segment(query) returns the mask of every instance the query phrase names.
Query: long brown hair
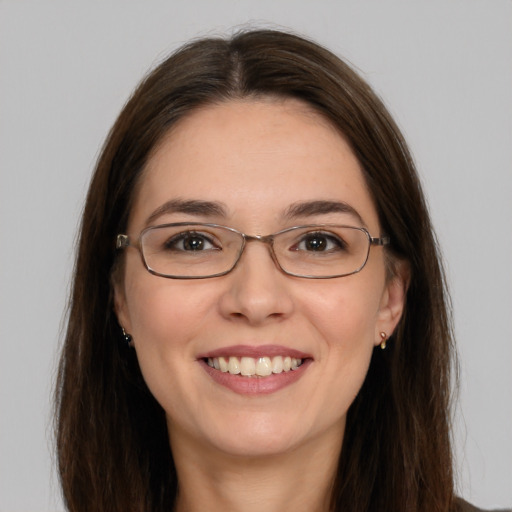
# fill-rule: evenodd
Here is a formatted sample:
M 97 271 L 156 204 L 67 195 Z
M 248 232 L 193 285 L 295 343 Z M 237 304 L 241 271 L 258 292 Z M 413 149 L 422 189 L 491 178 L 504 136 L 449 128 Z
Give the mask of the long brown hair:
M 332 498 L 332 510 L 447 512 L 453 508 L 453 486 L 449 423 L 452 335 L 447 295 L 435 238 L 413 161 L 397 126 L 373 91 L 347 64 L 316 44 L 299 37 L 276 31 L 243 32 L 229 39 L 212 38 L 195 41 L 170 56 L 144 79 L 120 114 L 105 143 L 90 186 L 83 215 L 65 339 L 56 394 L 58 460 L 65 503 L 70 511 L 160 511 L 172 509 L 178 486 L 163 412 L 143 381 L 134 351 L 124 347 L 113 307 L 111 279 L 116 260 L 114 241 L 116 234 L 124 231 L 137 182 L 156 145 L 178 120 L 200 106 L 240 98 L 264 96 L 294 97 L 305 101 L 334 124 L 350 144 L 361 165 L 378 212 L 382 229 L 392 238 L 391 254 L 409 263 L 411 276 L 404 315 L 385 351 L 375 350 L 366 380 L 348 414 L 344 443 Z

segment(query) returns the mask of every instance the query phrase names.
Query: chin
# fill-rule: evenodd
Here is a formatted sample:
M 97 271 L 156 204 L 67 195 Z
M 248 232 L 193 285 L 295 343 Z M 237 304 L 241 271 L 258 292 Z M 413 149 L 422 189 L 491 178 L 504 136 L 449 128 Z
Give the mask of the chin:
M 241 433 L 238 431 L 232 435 L 219 439 L 212 439 L 211 442 L 218 450 L 229 456 L 249 458 L 264 458 L 282 455 L 290 452 L 303 444 L 302 436 L 294 436 L 286 430 L 277 428 L 273 429 L 258 430 L 254 429 Z
M 184 426 L 193 437 L 192 443 L 204 450 L 211 450 L 229 457 L 261 458 L 274 457 L 287 454 L 304 449 L 316 441 L 330 437 L 341 444 L 344 428 L 344 417 L 331 418 L 330 422 L 307 421 L 302 415 L 295 415 L 289 410 L 280 414 L 275 411 L 273 413 L 251 412 L 244 411 L 238 415 L 225 415 L 221 418 L 215 419 L 211 418 L 202 425 L 197 424 L 192 434 L 190 427 Z

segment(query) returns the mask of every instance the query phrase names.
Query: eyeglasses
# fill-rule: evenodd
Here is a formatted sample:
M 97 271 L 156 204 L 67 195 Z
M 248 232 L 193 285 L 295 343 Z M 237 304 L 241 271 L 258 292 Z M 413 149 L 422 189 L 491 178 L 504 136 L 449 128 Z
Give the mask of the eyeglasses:
M 347 276 L 358 272 L 366 265 L 371 245 L 384 246 L 390 243 L 390 237 L 374 238 L 365 228 L 359 227 L 326 224 L 294 226 L 270 235 L 260 236 L 251 236 L 232 228 L 215 224 L 182 222 L 149 227 L 143 230 L 136 241 L 132 242 L 129 236 L 124 234 L 117 235 L 116 248 L 134 247 L 138 249 L 147 270 L 154 275 L 175 279 L 200 279 L 222 276 L 232 271 L 240 260 L 247 242 L 261 242 L 268 245 L 272 259 L 280 270 L 286 274 L 297 277 L 315 279 L 326 279 Z

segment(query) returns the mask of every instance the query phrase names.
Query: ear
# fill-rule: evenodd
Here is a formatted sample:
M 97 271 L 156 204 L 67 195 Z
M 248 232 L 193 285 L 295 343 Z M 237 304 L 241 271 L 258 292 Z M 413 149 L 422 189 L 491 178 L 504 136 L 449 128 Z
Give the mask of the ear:
M 381 333 L 384 332 L 388 338 L 392 335 L 404 311 L 407 291 L 410 280 L 410 273 L 409 266 L 406 261 L 394 262 L 394 268 L 393 275 L 388 278 L 382 295 L 376 324 L 376 328 L 374 338 L 375 342 L 375 346 L 379 345 L 382 341 Z
M 127 303 L 125 290 L 124 283 L 121 279 L 115 279 L 114 277 L 112 284 L 113 288 L 114 300 L 114 307 L 115 313 L 117 317 L 118 322 L 123 329 L 128 333 L 132 332 L 129 312 Z

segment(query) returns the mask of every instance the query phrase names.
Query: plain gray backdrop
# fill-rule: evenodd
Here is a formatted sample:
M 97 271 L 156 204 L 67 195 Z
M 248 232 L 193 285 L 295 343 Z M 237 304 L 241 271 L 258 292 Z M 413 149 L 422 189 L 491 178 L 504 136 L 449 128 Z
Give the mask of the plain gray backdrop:
M 0 0 L 0 508 L 0 512 L 63 511 L 52 453 L 51 397 L 61 328 L 72 265 L 76 229 L 90 175 L 102 141 L 126 99 L 144 73 L 176 47 L 192 37 L 230 33 L 237 25 L 285 27 L 313 38 L 353 63 L 384 99 L 403 130 L 417 162 L 445 258 L 453 299 L 456 330 L 461 362 L 461 391 L 453 423 L 460 495 L 483 507 L 512 505 L 512 2 L 508 0 L 319 0 L 67 1 Z

